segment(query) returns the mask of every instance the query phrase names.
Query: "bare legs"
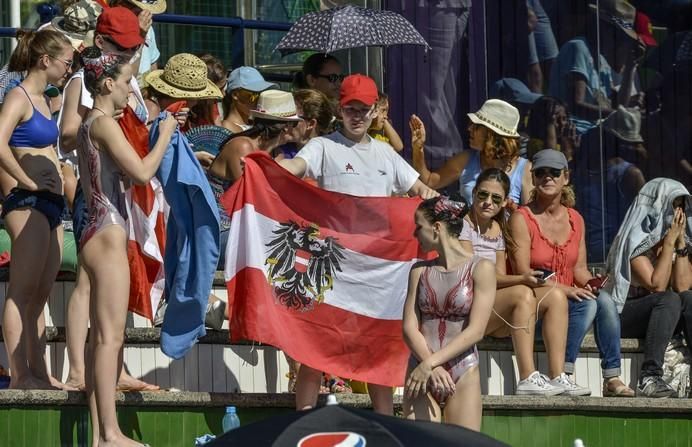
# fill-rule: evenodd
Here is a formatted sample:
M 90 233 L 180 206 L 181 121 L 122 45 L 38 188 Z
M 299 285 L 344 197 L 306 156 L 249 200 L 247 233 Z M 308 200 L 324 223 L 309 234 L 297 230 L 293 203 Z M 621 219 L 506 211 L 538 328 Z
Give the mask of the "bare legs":
M 57 274 L 60 265 L 62 232 L 60 227 L 51 231 L 44 215 L 34 209 L 19 209 L 11 212 L 5 217 L 5 224 L 12 241 L 11 266 L 12 273 L 7 293 L 3 317 L 3 334 L 12 375 L 10 387 L 20 389 L 51 389 L 50 378 L 45 361 L 45 340 L 41 341 L 41 337 L 45 336 L 45 323 L 41 326 L 38 321 L 43 311 L 50 290 Z
M 445 423 L 459 425 L 472 430 L 481 431 L 482 407 L 479 366 L 473 366 L 464 375 L 457 380 L 455 393 L 447 399 L 444 411 L 441 410 L 439 405 L 429 393 L 410 399 L 405 395 L 403 405 L 404 417 L 413 420 L 423 420 L 437 422 L 444 420 Z
M 296 383 L 296 410 L 304 410 L 314 408 L 317 402 L 318 393 L 319 394 L 322 372 L 301 363 L 298 373 Z M 372 384 L 368 384 L 368 389 L 374 410 L 379 413 L 391 415 L 393 412 L 393 392 L 391 387 Z
M 66 339 L 67 351 L 70 367 L 66 384 L 83 390 L 85 386 L 85 345 L 88 332 L 90 284 L 88 276 L 83 267 L 83 263 L 80 259 L 77 275 L 76 285 L 69 299 L 66 318 Z
M 82 258 L 91 283 L 90 302 L 91 330 L 92 334 L 89 350 L 90 355 L 86 375 L 92 423 L 99 426 L 98 446 L 139 446 L 140 444 L 124 436 L 118 424 L 115 406 L 115 396 L 117 379 L 122 366 L 122 350 L 129 295 L 129 269 L 126 250 L 126 235 L 121 227 L 113 225 L 101 230 L 86 243 L 82 250 Z
M 534 289 L 524 286 L 514 286 L 497 290 L 494 309 L 486 329 L 486 335 L 497 337 L 506 337 L 511 335 L 518 365 L 520 380 L 527 378 L 536 368 L 533 360 L 537 304 L 540 300 L 539 317 L 543 319 L 542 333 L 549 362 L 549 371 L 550 377 L 555 377 L 563 372 L 568 318 L 567 297 L 560 289 L 549 287 L 543 287 Z M 515 327 L 511 329 L 503 319 Z

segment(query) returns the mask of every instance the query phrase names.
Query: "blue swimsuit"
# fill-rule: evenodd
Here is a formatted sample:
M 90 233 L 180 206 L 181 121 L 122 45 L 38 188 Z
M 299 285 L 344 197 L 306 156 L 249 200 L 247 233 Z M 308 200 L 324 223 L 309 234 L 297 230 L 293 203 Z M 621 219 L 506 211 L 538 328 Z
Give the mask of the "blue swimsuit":
M 63 196 L 47 191 L 30 191 L 18 188 L 13 188 L 4 201 L 1 215 L 3 219 L 11 211 L 24 208 L 33 208 L 42 213 L 48 221 L 51 231 L 61 224 L 61 217 L 66 204 Z M 48 146 L 54 146 L 58 141 L 59 131 L 56 123 L 39 112 L 34 105 L 25 89 L 21 85 L 17 86 L 26 94 L 32 106 L 33 111 L 30 119 L 19 124 L 14 130 L 8 142 L 10 146 L 16 149 L 29 148 L 44 148 Z

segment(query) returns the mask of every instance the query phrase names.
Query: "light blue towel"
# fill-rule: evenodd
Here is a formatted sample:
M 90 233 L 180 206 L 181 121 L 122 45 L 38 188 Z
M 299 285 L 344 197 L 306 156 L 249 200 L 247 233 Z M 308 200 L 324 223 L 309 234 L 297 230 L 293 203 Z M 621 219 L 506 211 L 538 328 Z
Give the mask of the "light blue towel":
M 164 259 L 165 283 L 165 296 L 168 302 L 161 333 L 161 350 L 171 358 L 180 359 L 195 344 L 198 338 L 205 335 L 204 318 L 209 295 L 211 291 L 219 255 L 219 221 L 218 208 L 208 181 L 184 134 L 176 130 L 156 175 L 161 182 L 170 210 L 167 226 Z M 163 114 L 153 123 L 150 133 L 150 148 L 157 142 L 159 132 L 158 126 Z

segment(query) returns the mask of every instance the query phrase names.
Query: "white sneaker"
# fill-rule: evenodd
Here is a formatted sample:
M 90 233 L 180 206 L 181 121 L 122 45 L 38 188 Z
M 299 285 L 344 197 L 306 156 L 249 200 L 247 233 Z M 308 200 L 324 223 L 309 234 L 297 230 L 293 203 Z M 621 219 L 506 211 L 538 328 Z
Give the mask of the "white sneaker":
M 516 391 L 516 395 L 535 395 L 552 396 L 560 394 L 564 392 L 563 388 L 552 385 L 547 377 L 541 374 L 537 371 L 533 371 L 527 378 L 520 381 L 517 386 Z
M 563 372 L 563 373 L 558 376 L 550 381 L 553 386 L 563 389 L 563 394 L 571 396 L 588 396 L 592 393 L 589 388 L 583 387 L 573 382 L 567 374 Z

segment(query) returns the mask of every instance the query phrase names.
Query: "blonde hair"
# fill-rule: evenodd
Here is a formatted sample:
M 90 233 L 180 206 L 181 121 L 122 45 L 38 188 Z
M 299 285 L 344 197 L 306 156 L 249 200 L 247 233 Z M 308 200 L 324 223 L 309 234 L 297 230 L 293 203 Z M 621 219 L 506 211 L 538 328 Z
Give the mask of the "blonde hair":
M 506 159 L 511 160 L 519 155 L 519 149 L 518 138 L 499 135 L 491 129 L 485 126 L 477 124 L 472 124 L 476 127 L 484 129 L 485 138 L 481 148 L 481 152 L 487 159 Z
M 66 47 L 72 48 L 71 41 L 59 31 L 48 29 L 38 31 L 28 30 L 18 30 L 16 36 L 19 42 L 11 56 L 8 63 L 8 71 L 19 72 L 27 71 L 34 67 L 42 56 L 47 54 L 51 57 L 59 57 Z

